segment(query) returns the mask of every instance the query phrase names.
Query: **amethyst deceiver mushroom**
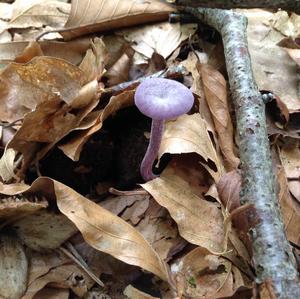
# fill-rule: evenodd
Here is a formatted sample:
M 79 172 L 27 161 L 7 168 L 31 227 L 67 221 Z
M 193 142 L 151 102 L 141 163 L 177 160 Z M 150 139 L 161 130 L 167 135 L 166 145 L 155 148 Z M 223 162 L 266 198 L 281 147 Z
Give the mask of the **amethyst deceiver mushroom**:
M 164 121 L 177 117 L 188 112 L 192 108 L 194 101 L 194 97 L 192 93 L 185 85 L 173 80 L 161 78 L 153 78 L 143 81 L 137 88 L 135 95 L 135 104 L 140 111 L 145 115 L 152 118 L 151 132 L 149 145 L 140 167 L 141 175 L 146 182 L 157 177 L 153 174 L 152 169 L 153 164 L 158 154 L 164 128 Z

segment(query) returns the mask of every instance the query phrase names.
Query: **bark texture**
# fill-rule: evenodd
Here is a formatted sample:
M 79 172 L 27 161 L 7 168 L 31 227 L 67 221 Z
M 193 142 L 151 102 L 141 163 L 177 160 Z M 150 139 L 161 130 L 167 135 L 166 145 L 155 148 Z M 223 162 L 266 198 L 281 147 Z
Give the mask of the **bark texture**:
M 295 259 L 285 235 L 283 223 L 281 219 L 280 210 L 275 189 L 275 180 L 272 169 L 272 161 L 266 127 L 265 106 L 253 76 L 246 35 L 247 19 L 242 15 L 233 12 L 229 10 L 193 8 L 187 6 L 185 10 L 216 29 L 221 33 L 223 41 L 229 81 L 236 112 L 240 154 L 243 180 L 241 196 L 242 203 L 254 204 L 259 221 L 249 232 L 253 243 L 253 262 L 256 270 L 257 284 L 267 280 L 272 281 L 275 294 L 280 298 L 300 298 L 300 289 L 297 280 L 297 273 Z M 232 4 L 233 1 L 226 1 Z M 253 219 L 249 219 L 252 224 Z M 222 1 L 213 1 L 218 3 Z
M 207 0 L 176 0 L 174 4 L 182 6 L 197 7 L 219 8 L 223 8 L 227 9 L 232 8 L 279 8 L 290 11 L 293 11 L 300 14 L 300 0 L 213 0 L 215 1 Z

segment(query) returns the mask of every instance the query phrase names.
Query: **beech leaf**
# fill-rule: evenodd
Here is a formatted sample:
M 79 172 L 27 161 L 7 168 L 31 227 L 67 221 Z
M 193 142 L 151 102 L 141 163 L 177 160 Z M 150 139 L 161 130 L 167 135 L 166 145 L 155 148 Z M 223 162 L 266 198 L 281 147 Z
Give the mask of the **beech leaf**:
M 166 123 L 162 141 L 159 152 L 159 159 L 165 153 L 175 154 L 190 153 L 195 153 L 199 155 L 207 162 L 211 161 L 215 164 L 217 171 L 202 163 L 207 169 L 215 180 L 218 181 L 224 170 L 223 166 L 217 154 L 211 139 L 209 135 L 206 123 L 198 113 L 191 115 L 183 115 L 179 117 L 174 121 L 170 121 Z
M 58 182 L 53 180 L 57 203 L 59 210 L 71 220 L 75 224 L 82 234 L 87 243 L 96 249 L 105 252 L 126 263 L 138 266 L 155 274 L 163 280 L 167 280 L 168 278 L 166 267 L 164 263 L 141 234 L 125 221 L 91 201 L 82 196 L 70 188 Z
M 239 164 L 239 160 L 236 156 L 236 149 L 234 143 L 234 137 L 233 128 L 229 111 L 227 100 L 227 89 L 226 82 L 222 74 L 209 65 L 207 64 L 202 64 L 197 66 L 198 67 L 203 83 L 205 96 L 210 110 L 212 114 L 216 130 L 218 134 L 219 144 L 224 156 L 226 161 L 230 166 L 231 170 L 237 168 Z
M 172 217 L 178 225 L 179 232 L 182 237 L 191 243 L 205 248 L 211 252 L 216 253 L 221 253 L 224 249 L 224 237 L 223 216 L 219 204 L 207 201 L 199 195 L 196 195 L 190 187 L 188 182 L 180 177 L 175 175 L 173 170 L 169 168 L 161 176 L 142 185 L 142 187 L 150 193 L 158 203 L 167 209 Z
M 70 28 L 70 30 L 62 33 L 65 39 L 69 39 L 89 33 L 110 30 L 140 24 L 147 22 L 151 22 L 168 19 L 168 14 L 175 9 L 167 4 L 157 0 L 151 1 L 120 0 L 116 2 L 109 0 L 92 0 L 88 1 L 82 0 L 74 0 L 72 3 L 70 15 L 65 27 L 66 29 Z

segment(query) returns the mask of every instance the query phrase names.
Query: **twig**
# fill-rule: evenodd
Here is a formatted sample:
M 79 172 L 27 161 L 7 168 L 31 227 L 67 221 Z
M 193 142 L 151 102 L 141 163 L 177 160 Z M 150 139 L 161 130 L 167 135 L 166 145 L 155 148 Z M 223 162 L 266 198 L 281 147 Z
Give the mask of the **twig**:
M 229 81 L 236 112 L 238 138 L 242 172 L 242 182 L 241 203 L 254 205 L 256 214 L 260 221 L 249 230 L 253 248 L 253 261 L 256 271 L 256 282 L 261 283 L 269 279 L 272 281 L 275 294 L 280 298 L 300 298 L 300 289 L 297 280 L 297 273 L 295 260 L 290 246 L 285 236 L 284 227 L 280 214 L 277 196 L 275 190 L 275 181 L 272 169 L 272 162 L 266 127 L 265 106 L 254 79 L 248 50 L 246 34 L 247 21 L 246 17 L 228 10 L 193 8 L 187 7 L 184 11 L 190 13 L 220 32 L 222 36 Z
M 279 8 L 290 11 L 293 11 L 300 14 L 300 0 L 213 0 L 215 1 L 207 0 L 178 0 L 174 1 L 166 0 L 168 2 L 181 6 L 197 7 L 218 8 L 228 9 L 233 8 L 270 8 L 277 9 Z
M 151 75 L 139 78 L 136 80 L 126 82 L 104 89 L 103 93 L 106 95 L 112 95 L 125 89 L 132 85 L 140 83 L 145 80 L 151 78 L 156 78 L 160 77 L 167 78 L 178 78 L 182 77 L 184 72 L 185 72 L 185 68 L 183 66 L 179 65 L 178 66 L 174 66 L 167 69 L 166 70 L 162 70 Z

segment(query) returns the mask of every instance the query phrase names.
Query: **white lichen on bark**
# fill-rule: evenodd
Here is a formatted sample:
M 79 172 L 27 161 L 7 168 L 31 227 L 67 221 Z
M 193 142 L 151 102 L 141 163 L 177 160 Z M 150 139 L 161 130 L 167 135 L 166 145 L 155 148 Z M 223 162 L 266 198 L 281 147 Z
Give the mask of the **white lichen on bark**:
M 257 284 L 268 280 L 272 281 L 275 293 L 280 298 L 300 298 L 300 289 L 297 280 L 297 273 L 295 259 L 285 235 L 283 223 L 281 219 L 279 204 L 275 190 L 275 180 L 272 169 L 272 162 L 266 127 L 265 106 L 252 74 L 251 62 L 248 50 L 246 33 L 247 19 L 242 15 L 228 10 L 185 7 L 184 11 L 192 14 L 202 21 L 213 27 L 221 33 L 230 87 L 236 111 L 238 137 L 243 182 L 241 196 L 241 202 L 254 205 L 256 214 L 252 214 L 252 224 L 258 216 L 259 220 L 249 231 L 253 246 L 253 262 L 256 272 Z

